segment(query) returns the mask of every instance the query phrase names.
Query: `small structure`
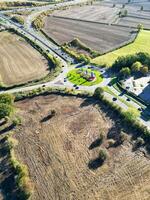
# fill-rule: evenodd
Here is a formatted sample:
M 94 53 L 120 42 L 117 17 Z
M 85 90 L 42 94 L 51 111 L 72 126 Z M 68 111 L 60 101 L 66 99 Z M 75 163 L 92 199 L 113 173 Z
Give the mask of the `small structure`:
M 77 72 L 79 75 L 80 73 L 80 76 L 84 78 L 88 81 L 92 81 L 95 80 L 96 77 L 94 72 L 86 69 L 85 71 L 83 68 L 80 68 Z
M 91 74 L 89 78 L 89 81 L 91 81 L 95 80 L 96 76 L 95 76 L 94 72 L 91 72 Z

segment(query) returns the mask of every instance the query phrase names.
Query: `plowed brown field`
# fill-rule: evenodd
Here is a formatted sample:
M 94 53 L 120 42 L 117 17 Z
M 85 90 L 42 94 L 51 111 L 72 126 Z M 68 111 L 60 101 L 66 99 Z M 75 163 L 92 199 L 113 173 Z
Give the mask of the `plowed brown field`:
M 20 37 L 5 31 L 0 33 L 0 81 L 6 85 L 8 86 L 16 84 L 24 83 L 29 81 L 41 78 L 48 74 L 48 70 L 47 61 L 41 56 L 39 52 L 38 52 Z

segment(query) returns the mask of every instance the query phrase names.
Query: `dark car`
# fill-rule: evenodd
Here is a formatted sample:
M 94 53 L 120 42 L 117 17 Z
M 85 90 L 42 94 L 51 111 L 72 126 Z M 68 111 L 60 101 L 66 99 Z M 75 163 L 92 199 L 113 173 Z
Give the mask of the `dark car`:
M 77 87 L 76 83 L 75 85 L 74 83 L 73 87 Z
M 130 99 L 128 98 L 125 100 L 130 101 Z
M 115 101 L 118 99 L 115 97 L 113 97 L 112 100 Z
M 139 107 L 138 109 L 139 111 L 143 111 L 143 108 Z
M 76 86 L 75 89 L 79 89 L 79 86 Z

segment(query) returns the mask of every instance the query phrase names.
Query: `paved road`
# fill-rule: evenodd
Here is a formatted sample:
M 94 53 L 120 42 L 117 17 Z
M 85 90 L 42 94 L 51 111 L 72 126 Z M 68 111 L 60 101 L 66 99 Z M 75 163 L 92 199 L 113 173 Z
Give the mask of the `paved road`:
M 6 27 L 12 28 L 16 30 L 23 35 L 24 35 L 28 38 L 34 41 L 45 51 L 49 50 L 49 53 L 58 58 L 61 62 L 63 66 L 62 71 L 62 73 L 52 81 L 45 83 L 44 84 L 45 87 L 55 87 L 72 89 L 74 88 L 72 83 L 67 80 L 66 77 L 68 72 L 76 67 L 75 65 L 68 67 L 68 62 L 74 63 L 73 62 L 75 61 L 70 58 L 70 56 L 60 50 L 60 47 L 55 44 L 54 44 L 46 38 L 44 37 L 38 32 L 32 28 L 31 23 L 32 25 L 32 20 L 41 12 L 58 7 L 56 8 L 67 5 L 71 5 L 83 2 L 86 0 L 75 0 L 75 1 L 60 3 L 57 6 L 53 5 L 44 6 L 40 7 L 30 8 L 23 9 L 25 8 L 18 9 L 19 11 L 28 10 L 33 10 L 34 8 L 34 12 L 28 17 L 24 27 L 23 27 L 18 24 L 11 21 L 9 17 L 3 16 L 4 12 L 0 12 L 0 19 L 3 20 Z M 96 67 L 95 68 L 95 69 L 100 70 L 104 77 L 104 81 L 102 83 L 92 86 L 79 86 L 79 90 L 87 91 L 93 93 L 97 87 L 102 87 L 107 86 L 111 89 L 111 91 L 116 95 L 120 97 L 114 103 L 118 105 L 125 110 L 129 108 L 122 100 L 126 101 L 126 96 L 124 95 L 120 96 L 120 94 L 115 88 L 111 87 L 108 86 L 108 84 L 109 83 L 111 79 L 107 74 L 105 70 L 106 69 L 100 69 Z M 20 87 L 5 91 L 1 91 L 0 93 L 15 93 L 23 91 L 29 91 L 43 86 L 43 84 L 36 84 L 38 85 Z M 150 123 L 149 121 L 145 121 L 141 118 L 139 118 L 139 119 L 143 124 L 149 128 L 150 128 Z M 110 101 L 114 101 L 112 100 L 114 96 L 108 93 L 105 93 L 106 99 L 107 97 Z M 136 108 L 140 108 L 138 104 L 131 100 L 130 99 L 130 104 Z M 66 80 L 65 82 L 63 81 Z

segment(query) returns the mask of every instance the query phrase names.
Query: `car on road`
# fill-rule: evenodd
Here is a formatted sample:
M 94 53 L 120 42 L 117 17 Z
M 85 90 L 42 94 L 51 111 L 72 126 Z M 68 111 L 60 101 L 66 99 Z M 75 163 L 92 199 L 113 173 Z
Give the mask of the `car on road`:
M 77 87 L 76 83 L 75 85 L 74 83 L 73 87 Z
M 139 107 L 138 109 L 139 111 L 143 111 L 143 108 Z
M 130 101 L 129 97 L 128 99 L 127 97 L 126 101 Z
M 112 98 L 113 101 L 117 101 L 117 98 L 115 97 Z
M 79 86 L 76 86 L 75 89 L 79 89 Z

